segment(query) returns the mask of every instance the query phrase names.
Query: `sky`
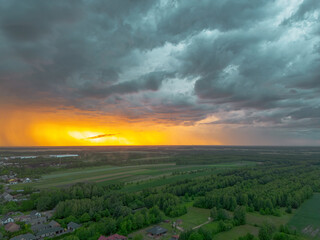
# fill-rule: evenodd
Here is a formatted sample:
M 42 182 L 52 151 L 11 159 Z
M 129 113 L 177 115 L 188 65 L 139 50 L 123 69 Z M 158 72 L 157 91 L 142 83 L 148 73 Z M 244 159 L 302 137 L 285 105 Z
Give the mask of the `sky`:
M 98 0 L 94 1 L 82 0 L 27 0 L 0 0 L 0 146 L 111 145 L 264 145 L 320 145 L 320 0 L 167 0 Z

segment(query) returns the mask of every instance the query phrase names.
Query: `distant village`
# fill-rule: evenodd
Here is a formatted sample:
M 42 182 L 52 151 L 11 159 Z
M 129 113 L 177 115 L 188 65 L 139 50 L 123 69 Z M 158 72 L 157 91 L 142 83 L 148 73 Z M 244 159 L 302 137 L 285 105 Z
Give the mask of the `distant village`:
M 24 178 L 19 178 L 15 173 L 11 173 L 8 175 L 4 175 L 0 176 L 0 180 L 3 184 L 3 191 L 5 191 L 1 194 L 0 192 L 0 200 L 2 200 L 4 202 L 8 202 L 13 201 L 17 202 L 25 200 L 27 200 L 28 195 L 23 194 L 24 190 L 23 189 L 14 191 L 8 186 L 11 185 L 15 185 L 19 183 L 30 183 L 34 181 L 38 181 L 38 179 L 34 179 L 32 180 L 29 178 L 28 177 Z
M 19 232 L 21 229 L 20 223 L 26 224 L 30 226 L 31 234 L 30 232 L 16 236 L 9 240 L 35 240 L 53 237 L 69 233 L 74 231 L 81 226 L 76 223 L 72 222 L 68 223 L 67 228 L 65 229 L 61 227 L 59 223 L 53 220 L 49 220 L 53 217 L 54 210 L 50 211 L 42 212 L 33 211 L 28 214 L 25 214 L 21 212 L 9 212 L 4 216 L 0 217 L 0 226 L 3 226 L 5 231 L 11 233 Z M 27 200 L 31 196 L 28 194 L 24 194 L 24 190 L 12 190 L 9 185 L 14 185 L 20 183 L 30 183 L 39 179 L 22 178 L 17 177 L 17 174 L 11 172 L 10 174 L 0 176 L 0 180 L 4 186 L 2 195 L 0 193 L 0 203 L 12 202 L 17 202 Z M 2 233 L 0 233 L 0 239 L 4 239 Z
M 20 225 L 16 222 L 22 222 L 22 223 L 30 225 L 32 233 L 28 233 L 19 235 L 9 239 L 12 240 L 35 240 L 53 237 L 58 236 L 72 232 L 79 228 L 80 226 L 79 224 L 72 222 L 68 223 L 67 228 L 62 228 L 59 223 L 51 219 L 53 215 L 53 210 L 50 211 L 42 212 L 33 211 L 26 215 L 20 212 L 15 212 L 9 213 L 5 216 L 0 219 L 0 224 L 4 226 L 5 231 L 13 233 L 20 231 Z M 0 240 L 3 237 L 0 232 Z

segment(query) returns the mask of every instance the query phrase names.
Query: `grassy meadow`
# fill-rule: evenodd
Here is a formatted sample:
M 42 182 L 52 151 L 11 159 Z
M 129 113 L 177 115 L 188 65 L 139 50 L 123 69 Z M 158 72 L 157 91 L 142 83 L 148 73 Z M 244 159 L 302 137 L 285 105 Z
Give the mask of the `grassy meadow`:
M 302 205 L 297 211 L 296 213 L 289 222 L 290 226 L 295 228 L 301 233 L 309 239 L 320 239 L 320 193 L 315 193 L 313 197 L 304 203 Z
M 174 182 L 179 180 L 209 175 L 226 169 L 235 168 L 252 165 L 252 162 L 246 163 L 242 162 L 240 163 L 234 162 L 236 163 L 222 164 L 200 165 L 177 165 L 173 163 L 159 164 L 124 166 L 106 166 L 92 167 L 69 169 L 57 171 L 42 176 L 37 182 L 13 185 L 10 187 L 15 190 L 28 186 L 41 189 L 46 188 L 66 186 L 80 182 L 95 182 L 100 184 L 121 183 L 128 183 L 122 190 L 129 192 L 139 191 L 145 188 L 153 187 L 157 187 Z

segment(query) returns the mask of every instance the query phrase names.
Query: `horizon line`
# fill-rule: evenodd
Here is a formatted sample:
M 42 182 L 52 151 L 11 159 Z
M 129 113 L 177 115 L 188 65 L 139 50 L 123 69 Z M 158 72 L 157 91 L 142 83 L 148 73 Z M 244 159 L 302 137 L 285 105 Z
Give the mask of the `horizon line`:
M 68 147 L 153 147 L 157 146 L 168 147 L 189 146 L 210 147 L 320 147 L 320 145 L 224 145 L 204 144 L 168 144 L 170 145 L 162 144 L 151 144 L 149 145 L 65 145 L 45 146 L 39 146 L 35 145 L 31 146 L 0 146 L 0 150 L 2 148 L 47 148 Z

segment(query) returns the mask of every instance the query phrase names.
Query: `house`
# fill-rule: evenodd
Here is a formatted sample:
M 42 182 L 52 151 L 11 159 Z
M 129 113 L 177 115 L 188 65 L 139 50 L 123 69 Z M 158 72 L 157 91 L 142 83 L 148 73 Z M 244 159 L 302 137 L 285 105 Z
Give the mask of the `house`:
M 8 193 L 3 193 L 1 196 L 2 199 L 7 202 L 9 201 L 13 201 L 14 197 Z
M 29 233 L 21 235 L 11 238 L 10 240 L 35 240 L 36 238 L 33 234 Z
M 1 219 L 1 224 L 3 225 L 7 224 L 11 222 L 14 222 L 14 219 L 8 216 L 6 216 Z
M 31 226 L 31 230 L 35 233 L 37 233 L 50 228 L 52 227 L 46 224 L 38 224 L 36 225 Z
M 5 225 L 5 230 L 9 232 L 16 232 L 20 230 L 20 226 L 13 222 L 11 222 Z
M 15 179 L 13 178 L 9 180 L 9 184 L 12 185 L 14 185 L 18 183 L 18 179 Z
M 53 220 L 49 222 L 49 226 L 52 227 L 60 227 L 61 225 L 57 222 Z
M 157 237 L 161 236 L 167 233 L 167 229 L 163 228 L 159 226 L 155 226 L 155 227 L 148 229 L 147 232 L 150 236 Z
M 98 240 L 127 240 L 127 237 L 117 234 L 113 234 L 113 235 L 107 237 L 103 236 L 100 236 Z
M 47 221 L 46 217 L 39 217 L 37 218 L 33 218 L 27 219 L 26 223 L 31 225 L 31 226 L 35 225 L 42 224 L 46 223 Z
M 18 216 L 20 217 L 16 220 L 19 221 L 27 223 L 30 219 L 30 217 L 25 215 L 21 215 L 23 216 Z
M 31 211 L 29 215 L 30 215 L 30 218 L 40 218 L 41 217 L 41 213 L 38 212 L 34 210 L 32 211 Z
M 24 178 L 26 179 L 22 182 L 25 183 L 31 183 L 32 182 L 30 178 Z
M 50 211 L 45 211 L 40 214 L 48 219 L 52 218 L 52 217 L 54 213 L 54 211 L 52 210 L 48 210 Z
M 71 223 L 68 223 L 67 228 L 68 230 L 73 231 L 74 231 L 80 227 L 81 225 L 78 224 L 73 222 L 69 222 Z
M 36 234 L 36 238 L 38 239 L 48 237 L 52 237 L 63 234 L 64 233 L 64 229 L 60 227 L 52 227 L 54 228 L 49 227 L 48 229 L 43 229 L 45 230 L 40 231 Z

